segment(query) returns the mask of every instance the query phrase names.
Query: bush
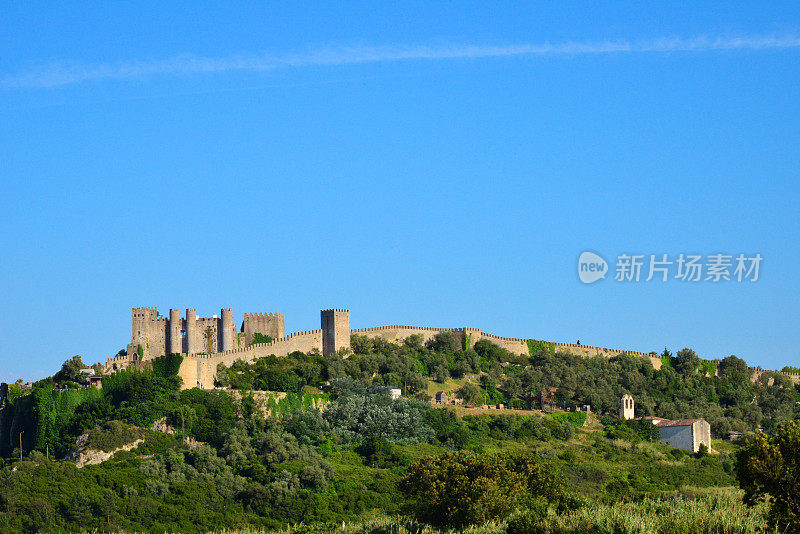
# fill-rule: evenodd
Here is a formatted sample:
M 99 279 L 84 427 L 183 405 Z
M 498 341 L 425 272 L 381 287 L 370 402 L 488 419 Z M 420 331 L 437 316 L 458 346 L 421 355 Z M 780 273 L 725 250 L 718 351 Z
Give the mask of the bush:
M 586 412 L 582 411 L 575 412 L 568 412 L 552 415 L 552 419 L 558 421 L 562 423 L 567 423 L 572 425 L 576 427 L 582 427 L 585 423 L 588 417 Z
M 465 452 L 458 452 L 420 459 L 410 467 L 400 486 L 411 501 L 411 512 L 421 521 L 440 526 L 460 527 L 505 517 L 523 502 L 538 496 L 551 500 L 559 498 L 562 492 L 561 483 L 551 472 L 540 465 L 531 457 L 499 454 L 481 455 Z
M 364 440 L 355 450 L 363 458 L 366 465 L 376 468 L 390 468 L 408 463 L 408 458 L 398 452 L 392 444 L 382 437 L 376 436 L 371 436 Z
M 572 509 L 566 507 L 531 524 L 526 532 L 535 533 L 579 534 L 590 533 L 684 534 L 688 533 L 719 534 L 757 534 L 774 531 L 767 528 L 760 509 L 748 509 L 733 495 L 704 496 L 695 500 L 684 500 L 678 499 L 666 501 L 645 499 L 640 501 L 623 503 L 582 505 Z
M 370 436 L 380 436 L 393 443 L 410 444 L 430 441 L 434 436 L 434 432 L 425 421 L 425 414 L 430 407 L 429 403 L 403 398 L 393 400 L 387 395 L 376 394 L 370 395 L 347 394 L 341 395 L 326 407 L 323 417 L 330 425 L 332 431 L 345 441 L 356 442 Z
M 524 509 L 510 516 L 507 522 L 506 530 L 507 534 L 529 534 L 535 531 L 535 526 L 547 515 L 548 509 L 548 504 L 546 500 L 542 499 L 535 499 Z
M 457 396 L 463 400 L 464 404 L 469 405 L 478 405 L 483 404 L 484 398 L 483 390 L 477 385 L 470 382 L 467 382 L 455 392 Z
M 737 474 L 740 486 L 745 490 L 745 502 L 749 505 L 754 505 L 768 498 L 771 503 L 770 510 L 770 519 L 780 525 L 782 530 L 793 531 L 800 531 L 800 453 L 800 421 L 791 421 L 778 426 L 774 434 L 770 436 L 761 433 L 748 440 L 744 448 L 740 450 L 737 456 Z
M 680 460 L 684 458 L 685 454 L 683 450 L 675 448 L 673 448 L 670 452 L 670 453 L 676 460 Z
M 454 332 L 446 331 L 437 333 L 425 344 L 428 348 L 437 352 L 441 352 L 451 354 L 462 349 L 462 340 L 457 337 Z
M 114 420 L 95 427 L 89 433 L 89 444 L 92 448 L 106 452 L 112 451 L 133 442 L 142 436 L 142 431 L 125 424 L 119 421 Z
M 471 437 L 469 430 L 462 420 L 458 418 L 454 410 L 447 408 L 429 408 L 425 415 L 425 420 L 435 433 L 437 440 L 445 446 L 457 449 L 462 449 L 466 447 L 470 441 Z

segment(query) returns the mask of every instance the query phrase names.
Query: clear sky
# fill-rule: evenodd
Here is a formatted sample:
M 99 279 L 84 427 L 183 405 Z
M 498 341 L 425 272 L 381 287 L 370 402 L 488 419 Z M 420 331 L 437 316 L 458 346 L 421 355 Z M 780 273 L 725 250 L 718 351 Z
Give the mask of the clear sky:
M 230 306 L 238 323 L 244 312 L 284 312 L 287 332 L 319 328 L 319 309 L 350 307 L 353 328 L 389 324 L 479 328 L 495 334 L 647 351 L 691 347 L 707 359 L 735 354 L 768 369 L 800 364 L 800 184 L 800 6 L 797 2 L 643 3 L 488 2 L 300 3 L 204 4 L 165 1 L 142 5 L 118 2 L 5 2 L 0 5 L 0 241 L 1 249 L 0 380 L 44 377 L 75 353 L 88 362 L 104 361 L 129 342 L 132 306 L 195 307 L 204 317 Z M 615 260 L 619 254 L 762 254 L 758 282 L 614 281 Z M 588 249 L 609 261 L 610 275 L 589 286 L 578 279 L 577 258 Z

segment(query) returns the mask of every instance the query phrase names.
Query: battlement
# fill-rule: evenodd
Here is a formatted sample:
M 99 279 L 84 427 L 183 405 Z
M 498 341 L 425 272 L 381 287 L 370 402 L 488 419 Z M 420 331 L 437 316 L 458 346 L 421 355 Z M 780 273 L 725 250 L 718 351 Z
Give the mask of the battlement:
M 253 340 L 256 333 L 269 336 L 275 339 L 280 338 L 284 336 L 284 314 L 277 312 L 269 312 L 267 313 L 245 313 L 241 328 L 241 332 L 245 333 L 245 343 L 249 345 Z
M 760 367 L 750 367 L 749 369 L 751 373 L 751 381 L 755 382 L 760 378 L 763 373 L 768 372 L 773 372 L 779 374 L 788 378 L 795 384 L 800 384 L 800 373 L 796 373 L 779 371 L 773 371 L 765 370 Z M 771 377 L 769 384 L 771 386 L 773 381 Z
M 552 345 L 557 348 L 568 348 L 583 349 L 591 351 L 605 352 L 618 354 L 622 353 L 641 356 L 654 356 L 651 354 L 638 351 L 604 348 L 595 346 L 572 343 L 568 343 L 552 342 Z
M 482 337 L 495 340 L 507 341 L 509 342 L 526 343 L 527 345 L 527 340 L 523 339 L 498 336 L 492 334 L 486 333 L 482 333 Z M 470 330 L 469 328 L 464 330 Z
M 412 326 L 400 325 L 386 325 L 388 326 L 371 327 L 367 328 L 353 329 L 350 332 L 358 334 L 364 332 L 371 332 L 391 330 L 401 329 L 406 330 L 433 331 L 442 332 L 461 332 L 465 331 L 478 332 L 481 330 L 479 329 L 455 328 L 429 327 Z
M 287 342 L 306 336 L 321 335 L 322 330 L 311 330 L 295 332 L 280 338 L 273 339 L 272 341 L 264 343 L 255 343 L 247 346 L 211 354 L 196 355 L 197 358 L 206 359 L 223 358 L 227 356 L 245 354 L 267 348 L 279 346 Z
M 151 318 L 158 317 L 158 309 L 155 307 L 136 307 L 132 309 L 132 316 L 140 318 Z
M 217 364 L 229 365 L 239 359 L 250 361 L 273 354 L 280 357 L 299 351 L 306 353 L 317 349 L 326 355 L 341 352 L 347 358 L 351 334 L 383 339 L 393 343 L 401 343 L 411 335 L 420 335 L 425 343 L 441 332 L 452 332 L 471 347 L 483 338 L 517 355 L 528 356 L 528 339 L 494 335 L 473 327 L 447 328 L 427 326 L 389 325 L 354 329 L 350 329 L 350 310 L 341 308 L 324 309 L 320 311 L 321 328 L 284 334 L 284 314 L 277 312 L 245 313 L 241 333 L 237 333 L 232 321 L 232 308 L 222 308 L 220 317 L 202 318 L 197 316 L 195 308 L 186 308 L 186 320 L 180 319 L 180 310 L 170 309 L 169 318 L 162 318 L 155 307 L 132 308 L 133 322 L 132 342 L 128 345 L 127 354 L 110 358 L 106 370 L 124 368 L 139 362 L 137 352 L 143 352 L 141 360 L 147 360 L 169 353 L 182 353 L 185 361 L 181 368 L 181 374 L 187 387 L 213 387 Z M 615 349 L 575 343 L 544 342 L 555 351 L 583 357 L 612 357 L 622 354 L 647 358 L 657 370 L 661 367 L 661 357 L 656 354 L 630 350 Z M 269 343 L 251 343 L 255 333 L 271 337 Z M 800 373 L 779 372 L 796 384 L 800 382 Z M 751 368 L 751 380 L 757 380 L 765 371 L 759 368 Z

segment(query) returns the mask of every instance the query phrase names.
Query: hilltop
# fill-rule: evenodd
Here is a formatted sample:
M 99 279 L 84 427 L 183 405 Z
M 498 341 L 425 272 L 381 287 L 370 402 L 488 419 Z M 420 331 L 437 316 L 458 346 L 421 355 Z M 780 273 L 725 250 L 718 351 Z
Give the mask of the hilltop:
M 11 530 L 118 528 L 131 531 L 208 530 L 223 528 L 275 528 L 301 522 L 327 524 L 355 523 L 374 513 L 391 519 L 399 514 L 422 514 L 419 481 L 454 462 L 479 462 L 468 469 L 508 469 L 510 480 L 528 471 L 529 483 L 503 490 L 519 496 L 484 509 L 479 517 L 502 517 L 527 503 L 544 487 L 553 489 L 538 496 L 549 511 L 565 518 L 625 502 L 671 499 L 697 503 L 698 510 L 716 498 L 727 507 L 742 497 L 735 491 L 737 443 L 718 439 L 763 428 L 769 431 L 798 416 L 798 389 L 786 375 L 755 371 L 733 355 L 720 361 L 703 361 L 690 349 L 660 354 L 658 370 L 648 358 L 630 354 L 579 356 L 545 343 L 526 343 L 527 353 L 511 351 L 485 338 L 471 344 L 462 331 L 441 330 L 426 339 L 413 333 L 398 343 L 350 331 L 347 346 L 325 354 L 313 349 L 217 365 L 213 389 L 186 388 L 180 375 L 186 356 L 172 353 L 102 376 L 102 388 L 83 387 L 83 362 L 68 359 L 59 372 L 25 390 L 12 384 L 4 395 L 0 424 L 0 450 L 5 462 L 0 489 L 0 525 Z M 711 424 L 713 453 L 689 453 L 661 444 L 652 424 L 618 419 L 621 395 L 630 393 L 636 400 L 636 416 L 656 415 L 672 419 L 703 418 Z M 82 450 L 103 451 L 104 462 L 79 468 L 74 461 L 77 443 Z M 754 511 L 748 525 L 761 529 L 764 519 Z M 447 405 L 436 404 L 436 392 L 447 393 Z M 574 411 L 589 404 L 590 412 Z

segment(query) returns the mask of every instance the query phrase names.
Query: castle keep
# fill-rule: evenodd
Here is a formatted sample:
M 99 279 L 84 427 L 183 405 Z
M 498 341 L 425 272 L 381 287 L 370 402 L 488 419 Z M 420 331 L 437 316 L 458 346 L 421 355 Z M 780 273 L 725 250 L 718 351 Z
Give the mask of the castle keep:
M 296 351 L 307 353 L 315 350 L 326 356 L 350 348 L 350 335 L 355 334 L 372 338 L 381 338 L 394 343 L 400 343 L 411 335 L 420 335 L 424 342 L 431 339 L 438 333 L 448 331 L 454 333 L 470 347 L 480 340 L 485 339 L 516 354 L 528 355 L 527 340 L 493 335 L 476 328 L 447 328 L 392 325 L 358 329 L 350 329 L 350 309 L 327 309 L 320 312 L 320 329 L 284 334 L 284 315 L 277 313 L 244 314 L 244 320 L 238 329 L 233 322 L 232 309 L 222 308 L 218 316 L 198 317 L 195 309 L 187 309 L 182 319 L 179 309 L 170 309 L 168 318 L 161 316 L 156 308 L 132 308 L 132 336 L 125 353 L 108 360 L 106 370 L 110 372 L 172 353 L 184 355 L 180 373 L 185 388 L 213 388 L 218 364 L 229 366 L 237 360 L 250 361 L 270 355 L 285 356 Z M 554 350 L 585 356 L 602 356 L 611 357 L 623 353 L 649 358 L 655 368 L 661 368 L 661 358 L 636 351 L 626 351 L 567 343 L 551 343 Z M 253 343 L 256 333 L 273 338 L 270 342 Z
M 279 313 L 246 313 L 239 331 L 233 323 L 232 311 L 229 307 L 221 309 L 219 317 L 215 314 L 210 318 L 197 317 L 196 309 L 186 309 L 185 319 L 180 317 L 180 309 L 170 309 L 168 318 L 162 317 L 154 307 L 132 308 L 132 341 L 127 347 L 127 353 L 133 359 L 147 360 L 168 354 L 213 354 L 251 345 L 255 333 L 260 333 L 274 339 L 284 337 L 284 316 Z

